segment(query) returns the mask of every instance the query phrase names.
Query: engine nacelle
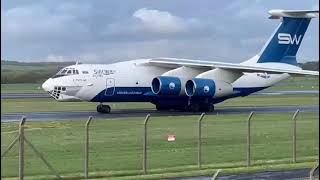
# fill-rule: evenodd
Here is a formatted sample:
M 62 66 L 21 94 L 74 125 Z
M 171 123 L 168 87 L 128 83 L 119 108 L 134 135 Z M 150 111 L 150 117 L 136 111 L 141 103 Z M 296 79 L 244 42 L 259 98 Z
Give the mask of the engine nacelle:
M 233 92 L 233 88 L 231 84 L 223 81 L 215 81 L 211 79 L 193 78 L 192 80 L 188 80 L 186 83 L 185 88 L 186 95 L 190 97 L 223 97 L 229 95 L 231 95 Z
M 161 76 L 157 77 L 152 80 L 152 84 L 151 88 L 153 93 L 159 95 L 179 95 L 179 94 L 181 90 L 181 81 L 180 79 L 176 77 L 166 76 Z

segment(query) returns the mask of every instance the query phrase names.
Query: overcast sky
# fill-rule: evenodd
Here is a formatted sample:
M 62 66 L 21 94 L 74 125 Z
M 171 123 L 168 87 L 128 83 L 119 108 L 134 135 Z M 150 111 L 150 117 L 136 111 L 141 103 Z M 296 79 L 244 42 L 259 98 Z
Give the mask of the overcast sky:
M 318 0 L 236 0 L 225 1 L 203 0 L 196 1 L 174 0 L 92 0 L 88 1 L 72 0 L 1 0 L 1 59 L 25 61 L 76 61 L 91 63 L 108 63 L 139 58 L 160 57 L 170 57 L 198 59 L 231 62 L 240 62 L 249 58 L 258 52 L 280 21 L 268 19 L 267 11 L 271 9 L 319 9 Z M 298 55 L 300 61 L 319 60 L 319 19 L 313 19 L 302 42 Z

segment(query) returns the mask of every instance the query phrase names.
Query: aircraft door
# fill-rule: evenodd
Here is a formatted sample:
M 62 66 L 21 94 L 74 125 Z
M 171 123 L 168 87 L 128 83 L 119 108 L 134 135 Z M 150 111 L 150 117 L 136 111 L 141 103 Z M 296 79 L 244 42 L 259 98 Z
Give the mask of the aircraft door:
M 106 88 L 105 95 L 108 96 L 113 96 L 115 91 L 115 79 L 111 78 L 107 78 L 106 81 Z

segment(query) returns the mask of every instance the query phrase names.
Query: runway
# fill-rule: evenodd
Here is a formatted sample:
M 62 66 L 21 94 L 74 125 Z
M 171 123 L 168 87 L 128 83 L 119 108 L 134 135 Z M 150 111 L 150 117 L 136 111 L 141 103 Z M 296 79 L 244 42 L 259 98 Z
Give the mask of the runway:
M 263 91 L 254 93 L 251 95 L 306 95 L 308 94 L 313 95 L 311 94 L 316 95 L 316 94 L 319 95 L 319 90 L 299 90 L 293 91 L 295 90 L 292 90 L 288 91 Z
M 300 91 L 263 91 L 251 94 L 254 95 L 268 96 L 279 95 L 299 95 L 306 94 L 313 95 L 311 94 L 317 95 L 319 94 L 319 90 L 304 90 Z M 37 98 L 50 98 L 50 95 L 47 93 L 2 93 L 1 95 L 1 99 L 20 99 Z
M 200 112 L 196 113 L 189 112 L 167 111 L 162 111 L 160 112 L 153 109 L 144 109 L 142 110 L 129 109 L 125 110 L 115 110 L 108 114 L 102 114 L 95 112 L 41 112 L 23 113 L 19 113 L 1 114 L 1 122 L 10 122 L 19 121 L 23 115 L 26 116 L 28 121 L 45 121 L 54 120 L 58 121 L 69 120 L 75 120 L 86 119 L 90 116 L 99 119 L 105 119 L 105 120 L 118 118 L 139 117 L 144 117 L 148 114 L 158 117 L 161 116 L 181 116 L 200 115 Z M 253 111 L 256 113 L 284 113 L 288 112 L 293 113 L 298 109 L 302 112 L 319 112 L 319 105 L 311 105 L 309 106 L 282 106 L 250 107 L 231 107 L 217 108 L 214 112 L 206 113 L 210 115 L 221 114 L 248 114 Z

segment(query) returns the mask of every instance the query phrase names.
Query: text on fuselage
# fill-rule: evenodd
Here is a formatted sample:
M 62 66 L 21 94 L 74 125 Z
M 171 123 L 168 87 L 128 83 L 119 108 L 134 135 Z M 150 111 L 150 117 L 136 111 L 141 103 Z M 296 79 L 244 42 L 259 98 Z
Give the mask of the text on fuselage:
M 95 69 L 94 68 L 93 73 L 94 71 L 93 76 L 97 76 L 101 77 L 101 76 L 114 74 L 117 72 L 115 70 L 111 70 L 101 69 Z

